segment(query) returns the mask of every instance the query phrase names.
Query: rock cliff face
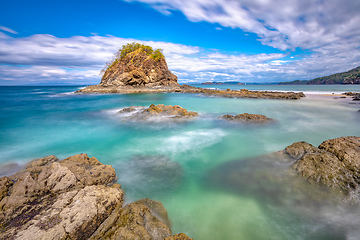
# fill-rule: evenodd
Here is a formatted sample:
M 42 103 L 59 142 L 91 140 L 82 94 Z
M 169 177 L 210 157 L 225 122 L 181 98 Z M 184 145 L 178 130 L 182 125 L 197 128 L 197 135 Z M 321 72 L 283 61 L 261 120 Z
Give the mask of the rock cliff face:
M 146 199 L 124 206 L 123 201 L 124 194 L 119 184 L 115 183 L 117 178 L 114 170 L 111 166 L 102 164 L 95 158 L 90 158 L 85 154 L 79 154 L 60 161 L 54 155 L 30 162 L 24 170 L 7 177 L 0 178 L 0 239 L 130 239 L 178 239 L 176 235 L 171 237 L 170 223 L 166 211 L 161 203 Z M 182 239 L 190 239 L 184 234 Z
M 109 66 L 105 72 L 99 85 L 103 87 L 116 86 L 145 86 L 149 87 L 160 86 L 178 86 L 177 77 L 169 71 L 165 58 L 154 59 L 149 56 L 141 49 L 137 49 L 136 51 L 129 53 L 123 58 L 117 61 L 115 61 L 113 65 Z

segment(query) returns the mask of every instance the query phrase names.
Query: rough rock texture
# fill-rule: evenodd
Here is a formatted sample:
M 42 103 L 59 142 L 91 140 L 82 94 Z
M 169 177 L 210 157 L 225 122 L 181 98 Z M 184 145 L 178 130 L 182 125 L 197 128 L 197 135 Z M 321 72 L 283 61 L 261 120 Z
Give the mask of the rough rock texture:
M 343 137 L 325 141 L 317 147 L 305 142 L 297 142 L 285 148 L 285 150 L 251 159 L 235 161 L 224 164 L 211 172 L 208 177 L 210 182 L 223 188 L 228 188 L 242 193 L 246 192 L 268 198 L 274 201 L 287 201 L 292 198 L 305 200 L 309 198 L 313 201 L 322 196 L 326 196 L 330 193 L 346 200 L 353 200 L 360 202 L 357 195 L 360 190 L 360 137 Z M 301 191 L 297 198 L 295 191 Z
M 360 137 L 343 137 L 325 141 L 317 148 L 305 142 L 296 143 L 286 148 L 286 152 L 292 157 L 297 160 L 292 167 L 297 173 L 312 182 L 318 182 L 330 187 L 337 187 L 346 192 L 351 192 L 360 190 L 359 186 L 360 182 Z
M 185 109 L 177 105 L 174 106 L 161 104 L 157 105 L 151 104 L 149 108 L 141 107 L 136 107 L 132 106 L 128 108 L 123 109 L 118 112 L 119 114 L 124 113 L 134 113 L 126 116 L 122 119 L 127 120 L 139 121 L 164 120 L 185 120 L 193 118 L 199 115 L 197 113 L 192 111 L 188 111 Z
M 135 86 L 129 87 L 125 86 L 108 86 L 92 85 L 78 91 L 76 93 L 113 93 L 124 94 L 147 93 L 164 93 L 168 92 L 183 93 L 199 94 L 203 94 L 207 96 L 211 96 L 233 98 L 253 98 L 276 99 L 287 99 L 296 100 L 305 97 L 304 93 L 284 92 L 254 91 L 250 91 L 246 89 L 236 90 L 218 90 L 195 87 L 187 85 L 171 86 L 156 86 L 152 87 L 148 86 Z
M 24 170 L 7 177 L 0 178 L 0 239 L 140 239 L 163 239 L 171 235 L 170 225 L 166 212 L 161 203 L 146 199 L 123 207 L 123 192 L 120 185 L 115 182 L 117 177 L 114 170 L 111 166 L 102 164 L 94 157 L 90 158 L 85 154 L 78 154 L 60 161 L 54 156 L 50 156 L 40 159 L 31 161 Z
M 167 64 L 164 58 L 162 58 L 155 60 L 149 56 L 143 51 L 140 49 L 128 54 L 122 59 L 112 66 L 108 68 L 105 72 L 99 85 L 103 87 L 120 86 L 147 86 L 151 87 L 156 86 L 178 86 L 177 77 L 168 70 Z
M 225 115 L 220 118 L 226 120 L 230 121 L 246 123 L 250 123 L 261 124 L 268 123 L 273 121 L 273 119 L 269 118 L 268 119 L 265 115 L 255 114 L 254 114 L 245 113 L 234 116 L 232 115 Z

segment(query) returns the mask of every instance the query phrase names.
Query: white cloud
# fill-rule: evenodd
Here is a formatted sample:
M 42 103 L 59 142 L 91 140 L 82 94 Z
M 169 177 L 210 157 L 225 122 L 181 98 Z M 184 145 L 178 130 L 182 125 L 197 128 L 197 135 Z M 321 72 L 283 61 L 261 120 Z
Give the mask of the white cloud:
M 262 43 L 283 50 L 297 48 L 310 49 L 322 47 L 335 42 L 339 43 L 348 44 L 348 41 L 354 40 L 360 43 L 360 30 L 359 26 L 360 18 L 360 0 L 354 0 L 257 0 L 214 0 L 210 1 L 206 0 L 125 0 L 129 2 L 134 1 L 150 4 L 156 9 L 169 14 L 174 10 L 179 10 L 191 21 L 197 22 L 202 21 L 221 24 L 226 27 L 239 28 L 245 31 L 255 33 L 259 36 Z
M 195 46 L 190 46 L 165 42 L 141 41 L 110 36 L 75 36 L 68 38 L 60 38 L 50 35 L 34 35 L 27 37 L 14 38 L 4 34 L 0 35 L 0 84 L 25 84 L 30 83 L 57 82 L 80 84 L 97 84 L 100 80 L 99 73 L 105 63 L 123 44 L 134 41 L 150 45 L 156 48 L 163 48 L 169 68 L 173 73 L 177 75 L 180 82 L 207 81 L 213 80 L 222 81 L 265 82 L 301 79 L 309 79 L 347 70 L 360 65 L 360 49 L 355 47 L 359 44 L 355 40 L 348 45 L 336 44 L 330 44 L 318 49 L 304 58 L 297 57 L 292 59 L 286 54 L 277 53 L 248 55 L 244 54 L 231 55 L 212 50 L 205 49 Z
M 9 28 L 4 26 L 0 26 L 0 30 L 14 34 L 19 34 L 17 32 Z

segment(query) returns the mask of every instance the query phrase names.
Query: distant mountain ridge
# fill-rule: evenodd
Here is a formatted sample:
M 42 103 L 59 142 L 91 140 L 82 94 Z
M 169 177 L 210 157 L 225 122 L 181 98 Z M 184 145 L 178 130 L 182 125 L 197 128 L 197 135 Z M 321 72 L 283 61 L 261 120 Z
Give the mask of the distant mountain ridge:
M 336 84 L 360 84 L 360 66 L 358 67 L 350 70 L 346 72 L 338 73 L 327 76 L 321 77 L 316 78 L 312 80 L 297 80 L 289 82 L 282 82 L 278 84 L 284 84 L 301 85 L 305 84 L 309 85 Z

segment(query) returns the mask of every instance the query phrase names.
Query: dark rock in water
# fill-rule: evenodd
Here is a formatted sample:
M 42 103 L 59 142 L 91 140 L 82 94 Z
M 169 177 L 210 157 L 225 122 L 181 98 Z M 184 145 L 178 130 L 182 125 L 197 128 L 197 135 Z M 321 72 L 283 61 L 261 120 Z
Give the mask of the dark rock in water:
M 360 101 L 360 95 L 356 95 L 353 97 L 353 101 Z
M 234 116 L 232 115 L 225 115 L 220 118 L 226 120 L 231 121 L 245 123 L 250 123 L 261 124 L 268 123 L 273 121 L 273 119 L 269 118 L 266 117 L 266 116 L 258 114 L 254 114 L 245 113 Z
M 132 106 L 121 110 L 118 112 L 119 114 L 126 113 L 134 113 L 130 115 L 123 118 L 123 120 L 138 121 L 146 121 L 177 120 L 188 120 L 198 116 L 198 113 L 192 111 L 188 111 L 185 109 L 177 105 L 174 106 L 161 104 L 157 105 L 151 104 L 149 108 L 141 107 L 136 107 Z
M 171 235 L 166 211 L 160 203 L 147 199 L 123 206 L 123 200 L 124 194 L 119 184 L 115 183 L 117 177 L 114 170 L 111 166 L 102 164 L 95 158 L 90 158 L 85 154 L 79 154 L 60 161 L 54 156 L 31 161 L 24 170 L 7 177 L 0 178 L 0 239 L 119 239 L 163 239 Z
M 128 185 L 131 186 L 130 191 L 134 191 L 138 194 L 146 195 L 151 192 L 160 192 L 164 190 L 170 190 L 175 188 L 180 185 L 182 179 L 183 173 L 182 166 L 178 163 L 170 160 L 167 156 L 155 155 L 153 156 L 136 156 L 131 158 L 130 160 L 119 165 L 119 180 L 124 186 Z
M 344 198 L 359 201 L 358 196 L 360 189 L 360 137 L 342 137 L 325 141 L 319 147 L 315 147 L 305 142 L 298 142 L 289 146 L 283 151 L 253 159 L 230 162 L 217 169 L 210 175 L 215 176 L 211 181 L 217 180 L 221 185 L 225 183 L 228 187 L 238 189 L 243 187 L 248 188 L 248 181 L 259 181 L 262 185 L 254 184 L 251 191 L 267 193 L 273 188 L 280 192 L 287 191 L 279 187 L 285 183 L 288 185 L 295 184 L 300 186 L 297 179 L 306 180 L 313 187 L 297 187 L 307 192 L 306 188 L 322 188 L 324 185 L 326 191 L 342 192 Z M 253 179 L 255 175 L 260 179 Z M 271 188 L 272 182 L 276 184 Z M 277 174 L 273 174 L 276 169 Z M 296 175 L 301 177 L 298 179 Z

